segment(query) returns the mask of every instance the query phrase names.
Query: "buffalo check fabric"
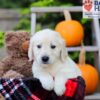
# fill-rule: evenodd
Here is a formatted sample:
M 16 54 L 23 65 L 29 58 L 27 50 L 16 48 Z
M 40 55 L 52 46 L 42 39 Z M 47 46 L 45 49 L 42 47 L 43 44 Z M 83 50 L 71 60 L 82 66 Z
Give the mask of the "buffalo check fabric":
M 66 89 L 68 90 L 64 92 L 67 92 L 62 96 L 57 96 L 55 92 L 52 90 L 53 91 L 48 91 L 44 89 L 43 88 L 39 80 L 34 78 L 29 77 L 31 78 L 20 79 L 2 79 L 1 77 L 0 82 L 0 93 L 4 96 L 5 100 L 84 100 L 85 92 L 85 82 L 83 78 L 79 76 L 79 77 L 73 79 L 69 79 L 66 84 Z
M 31 98 L 29 100 L 40 100 L 38 97 L 31 93 L 31 92 L 28 88 L 24 83 L 22 79 L 5 79 L 1 78 L 0 81 L 0 93 L 4 96 L 5 100 L 28 100 L 28 98 Z

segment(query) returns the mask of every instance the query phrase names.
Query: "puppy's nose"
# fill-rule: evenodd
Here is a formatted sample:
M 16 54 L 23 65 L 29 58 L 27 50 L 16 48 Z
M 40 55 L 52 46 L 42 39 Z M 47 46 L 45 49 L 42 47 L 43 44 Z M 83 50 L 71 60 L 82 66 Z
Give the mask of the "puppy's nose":
M 44 56 L 43 55 L 42 60 L 44 63 L 48 62 L 49 58 L 48 56 Z

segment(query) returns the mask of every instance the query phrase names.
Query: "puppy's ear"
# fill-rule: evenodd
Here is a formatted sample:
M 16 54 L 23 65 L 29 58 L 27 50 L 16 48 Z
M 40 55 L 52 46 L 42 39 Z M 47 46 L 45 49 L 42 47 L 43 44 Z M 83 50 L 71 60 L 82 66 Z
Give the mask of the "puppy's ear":
M 62 38 L 61 42 L 61 46 L 60 57 L 63 62 L 65 61 L 68 55 L 68 53 L 66 47 L 65 42 Z
M 31 38 L 30 40 L 28 52 L 29 61 L 32 61 L 34 59 L 33 46 L 33 39 Z

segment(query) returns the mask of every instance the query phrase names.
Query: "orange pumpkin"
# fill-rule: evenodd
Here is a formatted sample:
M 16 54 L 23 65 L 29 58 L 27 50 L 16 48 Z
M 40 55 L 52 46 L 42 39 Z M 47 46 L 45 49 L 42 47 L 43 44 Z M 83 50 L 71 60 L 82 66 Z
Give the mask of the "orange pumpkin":
M 62 21 L 56 25 L 58 26 L 55 27 L 55 31 L 59 32 L 65 41 L 67 46 L 73 46 L 80 45 L 80 44 L 84 37 L 83 27 L 82 26 L 78 21 L 74 20 L 65 20 L 67 21 Z
M 79 65 L 81 64 L 78 65 L 80 69 L 82 72 L 82 76 L 84 79 L 86 83 L 86 94 L 90 94 L 95 92 L 96 88 L 97 88 L 99 79 L 97 70 L 91 65 L 89 64 Z
M 82 76 L 85 81 L 86 85 L 86 94 L 89 94 L 94 93 L 98 85 L 99 80 L 99 76 L 97 71 L 96 68 L 93 68 L 95 67 L 89 64 L 85 64 L 85 50 L 83 46 L 80 53 L 79 62 L 79 64 L 78 65 L 82 73 Z

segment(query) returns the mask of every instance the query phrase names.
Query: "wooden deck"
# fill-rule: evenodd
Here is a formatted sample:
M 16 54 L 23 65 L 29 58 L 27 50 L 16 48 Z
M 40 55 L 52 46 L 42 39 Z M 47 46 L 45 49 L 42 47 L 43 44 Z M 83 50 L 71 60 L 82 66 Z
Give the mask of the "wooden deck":
M 100 93 L 96 93 L 94 94 L 85 96 L 85 100 L 100 100 Z

